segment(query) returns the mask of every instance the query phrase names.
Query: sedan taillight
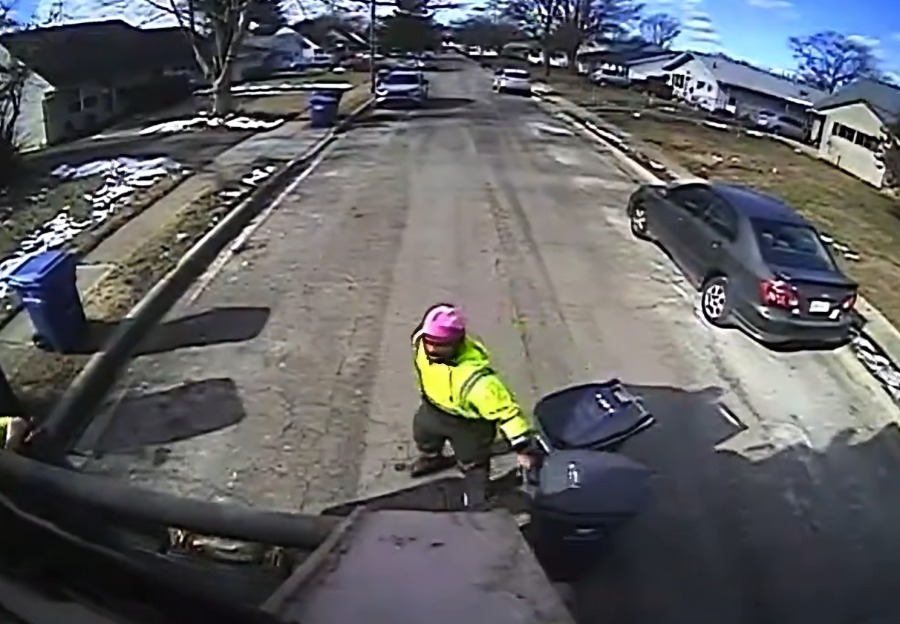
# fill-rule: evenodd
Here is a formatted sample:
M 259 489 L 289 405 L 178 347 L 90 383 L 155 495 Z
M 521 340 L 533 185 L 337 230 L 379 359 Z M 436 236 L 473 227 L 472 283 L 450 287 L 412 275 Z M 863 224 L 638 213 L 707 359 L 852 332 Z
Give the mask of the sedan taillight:
M 841 303 L 841 308 L 846 311 L 850 310 L 854 307 L 858 297 L 856 291 L 847 296 Z
M 796 288 L 781 280 L 763 280 L 760 284 L 759 292 L 761 301 L 764 305 L 786 309 L 795 309 L 799 304 Z

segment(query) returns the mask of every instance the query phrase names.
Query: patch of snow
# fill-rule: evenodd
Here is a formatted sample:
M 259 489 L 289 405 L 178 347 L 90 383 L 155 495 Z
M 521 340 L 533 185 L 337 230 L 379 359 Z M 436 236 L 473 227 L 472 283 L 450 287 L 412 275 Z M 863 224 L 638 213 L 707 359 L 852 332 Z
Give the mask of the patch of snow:
M 237 116 L 224 118 L 207 116 L 198 116 L 191 119 L 173 120 L 157 124 L 141 129 L 138 134 L 142 135 L 174 133 L 212 128 L 222 128 L 236 130 L 269 130 L 277 127 L 284 123 L 283 119 L 267 121 L 244 116 Z
M 728 131 L 732 129 L 732 127 L 726 124 L 710 121 L 704 121 L 703 124 L 711 128 L 719 130 Z
M 70 213 L 67 205 L 58 214 L 37 228 L 21 242 L 16 250 L 7 258 L 0 260 L 0 308 L 8 307 L 10 290 L 4 279 L 31 257 L 44 251 L 61 247 L 80 233 L 95 227 L 105 221 L 120 208 L 128 204 L 129 196 L 137 190 L 151 186 L 164 176 L 173 175 L 182 175 L 187 172 L 179 163 L 164 157 L 145 159 L 121 157 L 88 162 L 76 166 L 65 164 L 59 166 L 50 173 L 62 181 L 76 180 L 100 175 L 104 176 L 103 184 L 94 192 L 85 194 L 85 198 L 92 206 L 91 216 L 83 219 L 75 219 Z

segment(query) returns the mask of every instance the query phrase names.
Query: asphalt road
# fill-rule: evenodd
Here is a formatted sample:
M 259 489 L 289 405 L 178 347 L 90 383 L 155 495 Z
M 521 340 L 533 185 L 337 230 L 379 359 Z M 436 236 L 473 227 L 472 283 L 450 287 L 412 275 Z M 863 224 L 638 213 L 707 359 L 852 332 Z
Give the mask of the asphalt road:
M 461 70 L 434 75 L 434 105 L 427 111 L 377 118 L 352 131 L 232 256 L 186 297 L 147 355 L 134 360 L 114 416 L 98 443 L 109 453 L 91 468 L 153 487 L 201 497 L 229 498 L 277 508 L 310 510 L 407 484 L 393 465 L 410 457 L 409 423 L 417 401 L 407 338 L 426 307 L 436 301 L 460 302 L 523 402 L 575 383 L 618 376 L 642 393 L 660 423 L 626 446 L 625 452 L 655 468 L 655 505 L 618 536 L 598 575 L 579 586 L 577 608 L 582 622 L 645 624 L 883 624 L 900 622 L 900 500 L 896 493 L 900 459 L 896 409 L 848 352 L 773 353 L 738 333 L 705 327 L 694 313 L 694 295 L 658 249 L 629 237 L 624 204 L 634 184 L 607 154 L 562 127 L 525 98 L 492 95 L 486 72 L 467 64 Z

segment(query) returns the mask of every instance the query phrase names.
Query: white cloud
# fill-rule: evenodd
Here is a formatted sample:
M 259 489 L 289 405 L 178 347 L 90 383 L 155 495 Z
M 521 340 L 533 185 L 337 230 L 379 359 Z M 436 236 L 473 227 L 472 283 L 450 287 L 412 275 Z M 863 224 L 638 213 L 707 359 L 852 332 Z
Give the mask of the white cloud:
M 794 5 L 788 0 L 747 0 L 747 3 L 751 6 L 763 9 L 778 10 L 783 10 L 792 9 Z
M 891 35 L 891 36 L 893 40 L 900 42 L 900 32 L 896 32 Z
M 874 37 L 863 35 L 850 35 L 846 38 L 851 42 L 870 48 L 877 48 L 881 43 L 879 39 Z

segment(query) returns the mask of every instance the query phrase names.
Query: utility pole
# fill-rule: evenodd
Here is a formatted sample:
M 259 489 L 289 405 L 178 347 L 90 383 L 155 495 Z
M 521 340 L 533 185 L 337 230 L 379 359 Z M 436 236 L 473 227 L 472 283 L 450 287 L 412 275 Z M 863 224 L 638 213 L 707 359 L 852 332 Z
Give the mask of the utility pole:
M 370 21 L 369 26 L 369 40 L 370 62 L 369 72 L 370 84 L 370 92 L 374 93 L 376 86 L 377 71 L 376 67 L 375 58 L 377 49 L 376 42 L 376 0 L 369 0 L 369 17 Z

